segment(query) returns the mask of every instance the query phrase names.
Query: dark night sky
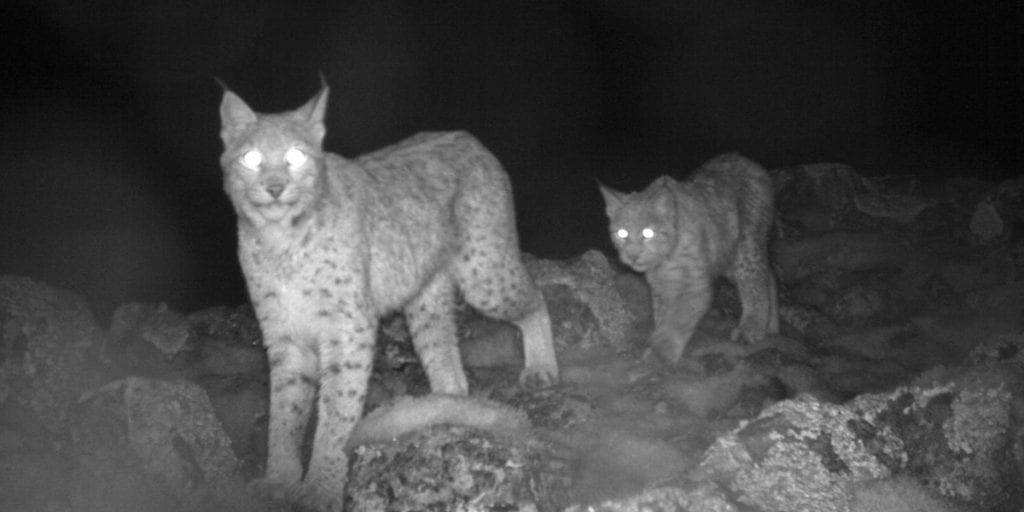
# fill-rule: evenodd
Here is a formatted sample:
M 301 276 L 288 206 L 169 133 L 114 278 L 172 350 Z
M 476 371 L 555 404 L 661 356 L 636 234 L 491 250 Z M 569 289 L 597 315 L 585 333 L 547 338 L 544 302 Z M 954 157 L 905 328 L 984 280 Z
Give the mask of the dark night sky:
M 181 311 L 243 302 L 244 289 L 235 258 L 234 215 L 221 189 L 217 107 L 221 92 L 218 76 L 260 112 L 295 108 L 315 93 L 321 71 L 332 86 L 326 147 L 352 157 L 421 130 L 468 129 L 502 159 L 514 182 L 523 248 L 542 257 L 567 257 L 606 244 L 602 203 L 593 178 L 623 189 L 639 188 L 660 173 L 682 174 L 718 152 L 738 150 L 770 167 L 825 161 L 846 162 L 868 174 L 913 173 L 932 181 L 956 174 L 996 179 L 1018 174 L 1024 159 L 1024 8 L 1020 2 L 780 1 L 746 0 L 445 1 L 267 2 L 196 0 L 188 2 L 10 1 L 0 8 L 3 71 L 0 99 L 0 236 L 0 272 L 26 275 L 86 294 L 102 320 L 113 305 L 126 301 L 166 301 Z

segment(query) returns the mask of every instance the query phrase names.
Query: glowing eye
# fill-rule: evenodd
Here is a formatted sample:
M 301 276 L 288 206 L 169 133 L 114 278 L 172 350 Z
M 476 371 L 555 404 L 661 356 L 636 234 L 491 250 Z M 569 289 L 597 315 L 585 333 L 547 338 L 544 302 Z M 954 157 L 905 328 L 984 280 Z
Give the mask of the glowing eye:
M 288 164 L 290 168 L 296 168 L 304 164 L 308 160 L 308 156 L 301 150 L 297 148 L 289 148 L 285 154 L 285 160 Z
M 648 239 L 653 238 L 655 234 L 653 229 L 649 228 L 645 228 L 641 231 L 641 235 L 644 239 Z
M 250 150 L 243 154 L 240 160 L 242 165 L 251 170 L 258 170 L 263 160 L 262 154 L 256 150 Z
M 625 229 L 618 229 L 615 233 L 616 236 L 620 239 L 624 239 L 628 238 L 629 234 L 629 232 Z

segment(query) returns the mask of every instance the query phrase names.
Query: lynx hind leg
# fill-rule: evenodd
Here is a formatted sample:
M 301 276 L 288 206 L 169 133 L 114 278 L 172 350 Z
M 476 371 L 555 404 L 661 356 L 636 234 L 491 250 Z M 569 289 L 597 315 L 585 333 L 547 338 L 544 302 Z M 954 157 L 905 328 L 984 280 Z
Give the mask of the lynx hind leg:
M 454 318 L 454 285 L 451 278 L 443 273 L 438 273 L 405 309 L 405 314 L 415 349 L 427 374 L 432 392 L 459 395 L 468 395 L 468 385 L 458 349 L 456 328 Z
M 510 183 L 499 162 L 484 149 L 472 159 L 472 169 L 464 178 L 463 198 L 456 204 L 455 218 L 459 221 L 459 250 L 454 261 L 454 273 L 458 287 L 469 304 L 488 316 L 513 322 L 520 328 L 523 337 L 524 367 L 519 380 L 522 386 L 529 388 L 550 386 L 558 381 L 558 371 L 550 319 L 544 298 L 523 265 L 519 248 Z
M 760 342 L 769 334 L 779 333 L 776 281 L 763 253 L 754 249 L 739 253 L 733 274 L 733 280 L 737 287 L 742 307 L 741 317 L 737 326 L 732 332 L 731 337 L 732 341 L 744 340 L 750 343 Z
M 497 242 L 487 247 L 471 247 L 465 248 L 456 265 L 457 280 L 466 302 L 484 314 L 491 317 L 512 322 L 518 326 L 522 333 L 524 357 L 524 368 L 520 375 L 520 384 L 529 390 L 554 385 L 558 380 L 558 371 L 549 313 L 542 294 L 533 282 L 522 263 L 516 247 L 491 235 L 489 241 Z
M 552 386 L 557 383 L 559 378 L 550 317 L 545 301 L 540 291 L 531 282 L 530 287 L 535 298 L 531 300 L 535 305 L 528 313 L 513 321 L 520 329 L 523 337 L 524 359 L 524 368 L 519 377 L 520 385 L 528 389 L 538 389 Z

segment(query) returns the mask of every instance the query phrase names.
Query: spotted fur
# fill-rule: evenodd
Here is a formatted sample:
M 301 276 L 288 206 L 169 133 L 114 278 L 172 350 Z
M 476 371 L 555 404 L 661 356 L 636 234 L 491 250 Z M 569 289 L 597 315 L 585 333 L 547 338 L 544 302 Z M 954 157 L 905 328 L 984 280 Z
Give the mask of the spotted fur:
M 546 304 L 520 260 L 509 179 L 496 158 L 474 138 L 465 132 L 423 133 L 373 153 L 350 160 L 322 150 L 327 86 L 298 110 L 275 114 L 256 114 L 236 94 L 225 90 L 220 109 L 225 150 L 221 158 L 226 190 L 238 214 L 239 257 L 264 338 L 270 365 L 270 420 L 266 476 L 254 485 L 261 493 L 320 510 L 340 510 L 347 470 L 346 442 L 363 409 L 379 318 L 390 311 L 404 311 L 414 344 L 434 392 L 467 395 L 467 384 L 457 347 L 453 311 L 457 289 L 468 303 L 489 316 L 513 321 L 523 331 L 525 362 L 521 383 L 540 387 L 555 382 L 558 374 Z M 308 469 L 304 472 L 299 449 L 316 398 L 318 417 Z
M 694 172 L 689 180 L 681 182 L 666 176 L 659 177 L 643 191 L 625 194 L 602 186 L 612 239 L 623 263 L 644 274 L 652 290 L 655 324 L 650 347 L 665 360 L 673 364 L 680 359 L 698 323 L 710 307 L 714 278 L 723 275 L 737 285 L 742 305 L 741 319 L 732 333 L 732 340 L 761 341 L 768 333 L 778 333 L 776 283 L 767 259 L 767 240 L 773 218 L 773 191 L 770 177 L 760 165 L 740 155 L 726 154 L 711 159 Z

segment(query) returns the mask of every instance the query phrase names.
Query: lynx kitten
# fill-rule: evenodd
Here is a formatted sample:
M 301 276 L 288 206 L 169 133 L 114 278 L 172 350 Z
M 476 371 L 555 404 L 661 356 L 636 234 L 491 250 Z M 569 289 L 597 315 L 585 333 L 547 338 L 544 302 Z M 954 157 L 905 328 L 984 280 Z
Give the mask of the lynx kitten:
M 768 333 L 778 333 L 776 283 L 767 259 L 767 239 L 773 216 L 773 187 L 767 172 L 755 162 L 736 154 L 714 157 L 694 172 L 691 179 L 681 182 L 666 176 L 659 177 L 644 190 L 636 193 L 624 193 L 601 187 L 610 221 L 610 234 L 622 262 L 644 275 L 652 290 L 655 325 L 650 347 L 667 362 L 674 363 L 680 359 L 698 323 L 710 306 L 714 279 L 724 275 L 737 285 L 742 305 L 742 314 L 738 325 L 732 332 L 732 340 L 743 338 L 750 342 L 760 341 Z
M 220 108 L 225 187 L 238 215 L 239 258 L 263 334 L 270 365 L 270 416 L 266 477 L 254 483 L 255 489 L 276 499 L 287 499 L 318 510 L 341 510 L 347 470 L 346 441 L 363 411 L 379 316 L 397 309 L 405 314 L 415 347 L 434 392 L 467 395 L 467 384 L 456 342 L 453 308 L 459 289 L 465 301 L 487 315 L 515 322 L 523 333 L 525 364 L 520 383 L 536 386 L 552 384 L 558 375 L 548 312 L 542 296 L 524 269 L 519 252 L 509 179 L 499 163 L 476 139 L 464 132 L 422 133 L 395 145 L 351 160 L 322 150 L 327 86 L 298 110 L 275 114 L 258 114 L 233 92 L 225 91 Z M 300 446 L 316 396 L 318 417 L 308 469 L 303 476 Z

